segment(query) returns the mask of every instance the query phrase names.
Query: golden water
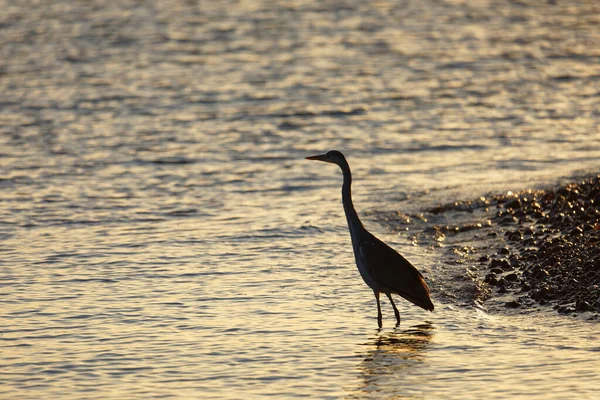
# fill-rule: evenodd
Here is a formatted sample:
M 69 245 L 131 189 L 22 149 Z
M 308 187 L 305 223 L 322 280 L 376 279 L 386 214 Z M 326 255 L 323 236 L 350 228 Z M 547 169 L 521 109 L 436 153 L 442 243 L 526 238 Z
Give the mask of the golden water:
M 326 2 L 219 1 L 97 2 L 4 3 L 0 15 L 0 295 L 0 397 L 73 399 L 310 397 L 315 398 L 595 398 L 600 380 L 600 332 L 596 324 L 549 313 L 490 314 L 483 308 L 446 301 L 438 293 L 453 282 L 439 281 L 441 268 L 452 268 L 433 250 L 415 247 L 370 219 L 368 211 L 410 210 L 487 193 L 549 183 L 580 172 L 596 172 L 600 151 L 598 103 L 599 47 L 597 3 L 479 2 Z M 377 331 L 375 301 L 356 270 L 340 201 L 341 175 L 336 167 L 307 161 L 302 158 L 334 148 L 345 152 L 355 173 L 355 204 L 369 229 L 401 251 L 431 281 L 436 311 L 430 314 L 400 300 L 402 326 L 394 329 L 391 308 L 384 303 L 384 329 Z

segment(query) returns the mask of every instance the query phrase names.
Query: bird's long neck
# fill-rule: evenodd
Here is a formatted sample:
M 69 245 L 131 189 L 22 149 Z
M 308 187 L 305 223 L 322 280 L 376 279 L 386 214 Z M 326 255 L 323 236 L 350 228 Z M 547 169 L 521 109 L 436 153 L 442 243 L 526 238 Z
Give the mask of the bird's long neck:
M 347 163 L 340 165 L 343 172 L 342 201 L 350 231 L 353 241 L 355 240 L 355 232 L 361 229 L 364 229 L 362 224 L 354 208 L 351 195 L 351 189 L 352 177 L 350 169 Z

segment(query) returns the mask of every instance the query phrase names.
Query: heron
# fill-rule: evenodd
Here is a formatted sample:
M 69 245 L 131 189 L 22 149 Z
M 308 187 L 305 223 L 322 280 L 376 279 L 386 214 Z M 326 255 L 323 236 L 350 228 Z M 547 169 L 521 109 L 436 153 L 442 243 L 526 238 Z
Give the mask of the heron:
M 434 307 L 430 297 L 430 290 L 421 273 L 408 261 L 392 248 L 365 229 L 353 205 L 351 194 L 352 175 L 348 162 L 342 153 L 336 150 L 332 150 L 324 154 L 307 157 L 305 159 L 337 164 L 343 172 L 342 201 L 348 225 L 356 263 L 359 271 L 365 283 L 373 290 L 377 305 L 378 315 L 377 319 L 379 328 L 382 329 L 382 315 L 380 301 L 380 293 L 386 294 L 393 308 L 396 320 L 396 326 L 400 326 L 400 314 L 391 295 L 396 294 L 416 305 L 426 310 L 433 311 Z

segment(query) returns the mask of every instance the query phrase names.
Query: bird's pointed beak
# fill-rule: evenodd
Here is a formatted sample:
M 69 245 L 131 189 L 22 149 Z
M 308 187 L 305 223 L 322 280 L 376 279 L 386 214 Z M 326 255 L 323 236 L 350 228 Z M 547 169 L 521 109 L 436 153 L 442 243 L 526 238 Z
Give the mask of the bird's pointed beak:
M 322 161 L 324 162 L 333 163 L 326 154 L 320 154 L 322 155 L 318 155 L 306 157 L 307 160 L 313 160 Z

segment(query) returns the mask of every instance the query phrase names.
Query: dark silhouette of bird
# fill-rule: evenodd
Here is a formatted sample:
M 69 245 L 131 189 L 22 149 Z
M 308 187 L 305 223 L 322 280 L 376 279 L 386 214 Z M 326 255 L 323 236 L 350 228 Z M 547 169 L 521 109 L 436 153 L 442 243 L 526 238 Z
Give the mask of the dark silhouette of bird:
M 343 154 L 335 149 L 324 154 L 305 158 L 309 160 L 316 160 L 336 164 L 340 167 L 343 173 L 342 201 L 349 229 L 357 266 L 364 281 L 373 291 L 377 302 L 378 314 L 378 327 L 382 328 L 382 315 L 379 297 L 381 292 L 387 296 L 393 307 L 397 323 L 396 325 L 400 325 L 400 315 L 391 295 L 396 294 L 425 310 L 434 311 L 434 306 L 430 298 L 430 291 L 420 272 L 400 254 L 366 230 L 361 222 L 353 205 L 351 194 L 352 175 L 349 165 Z

